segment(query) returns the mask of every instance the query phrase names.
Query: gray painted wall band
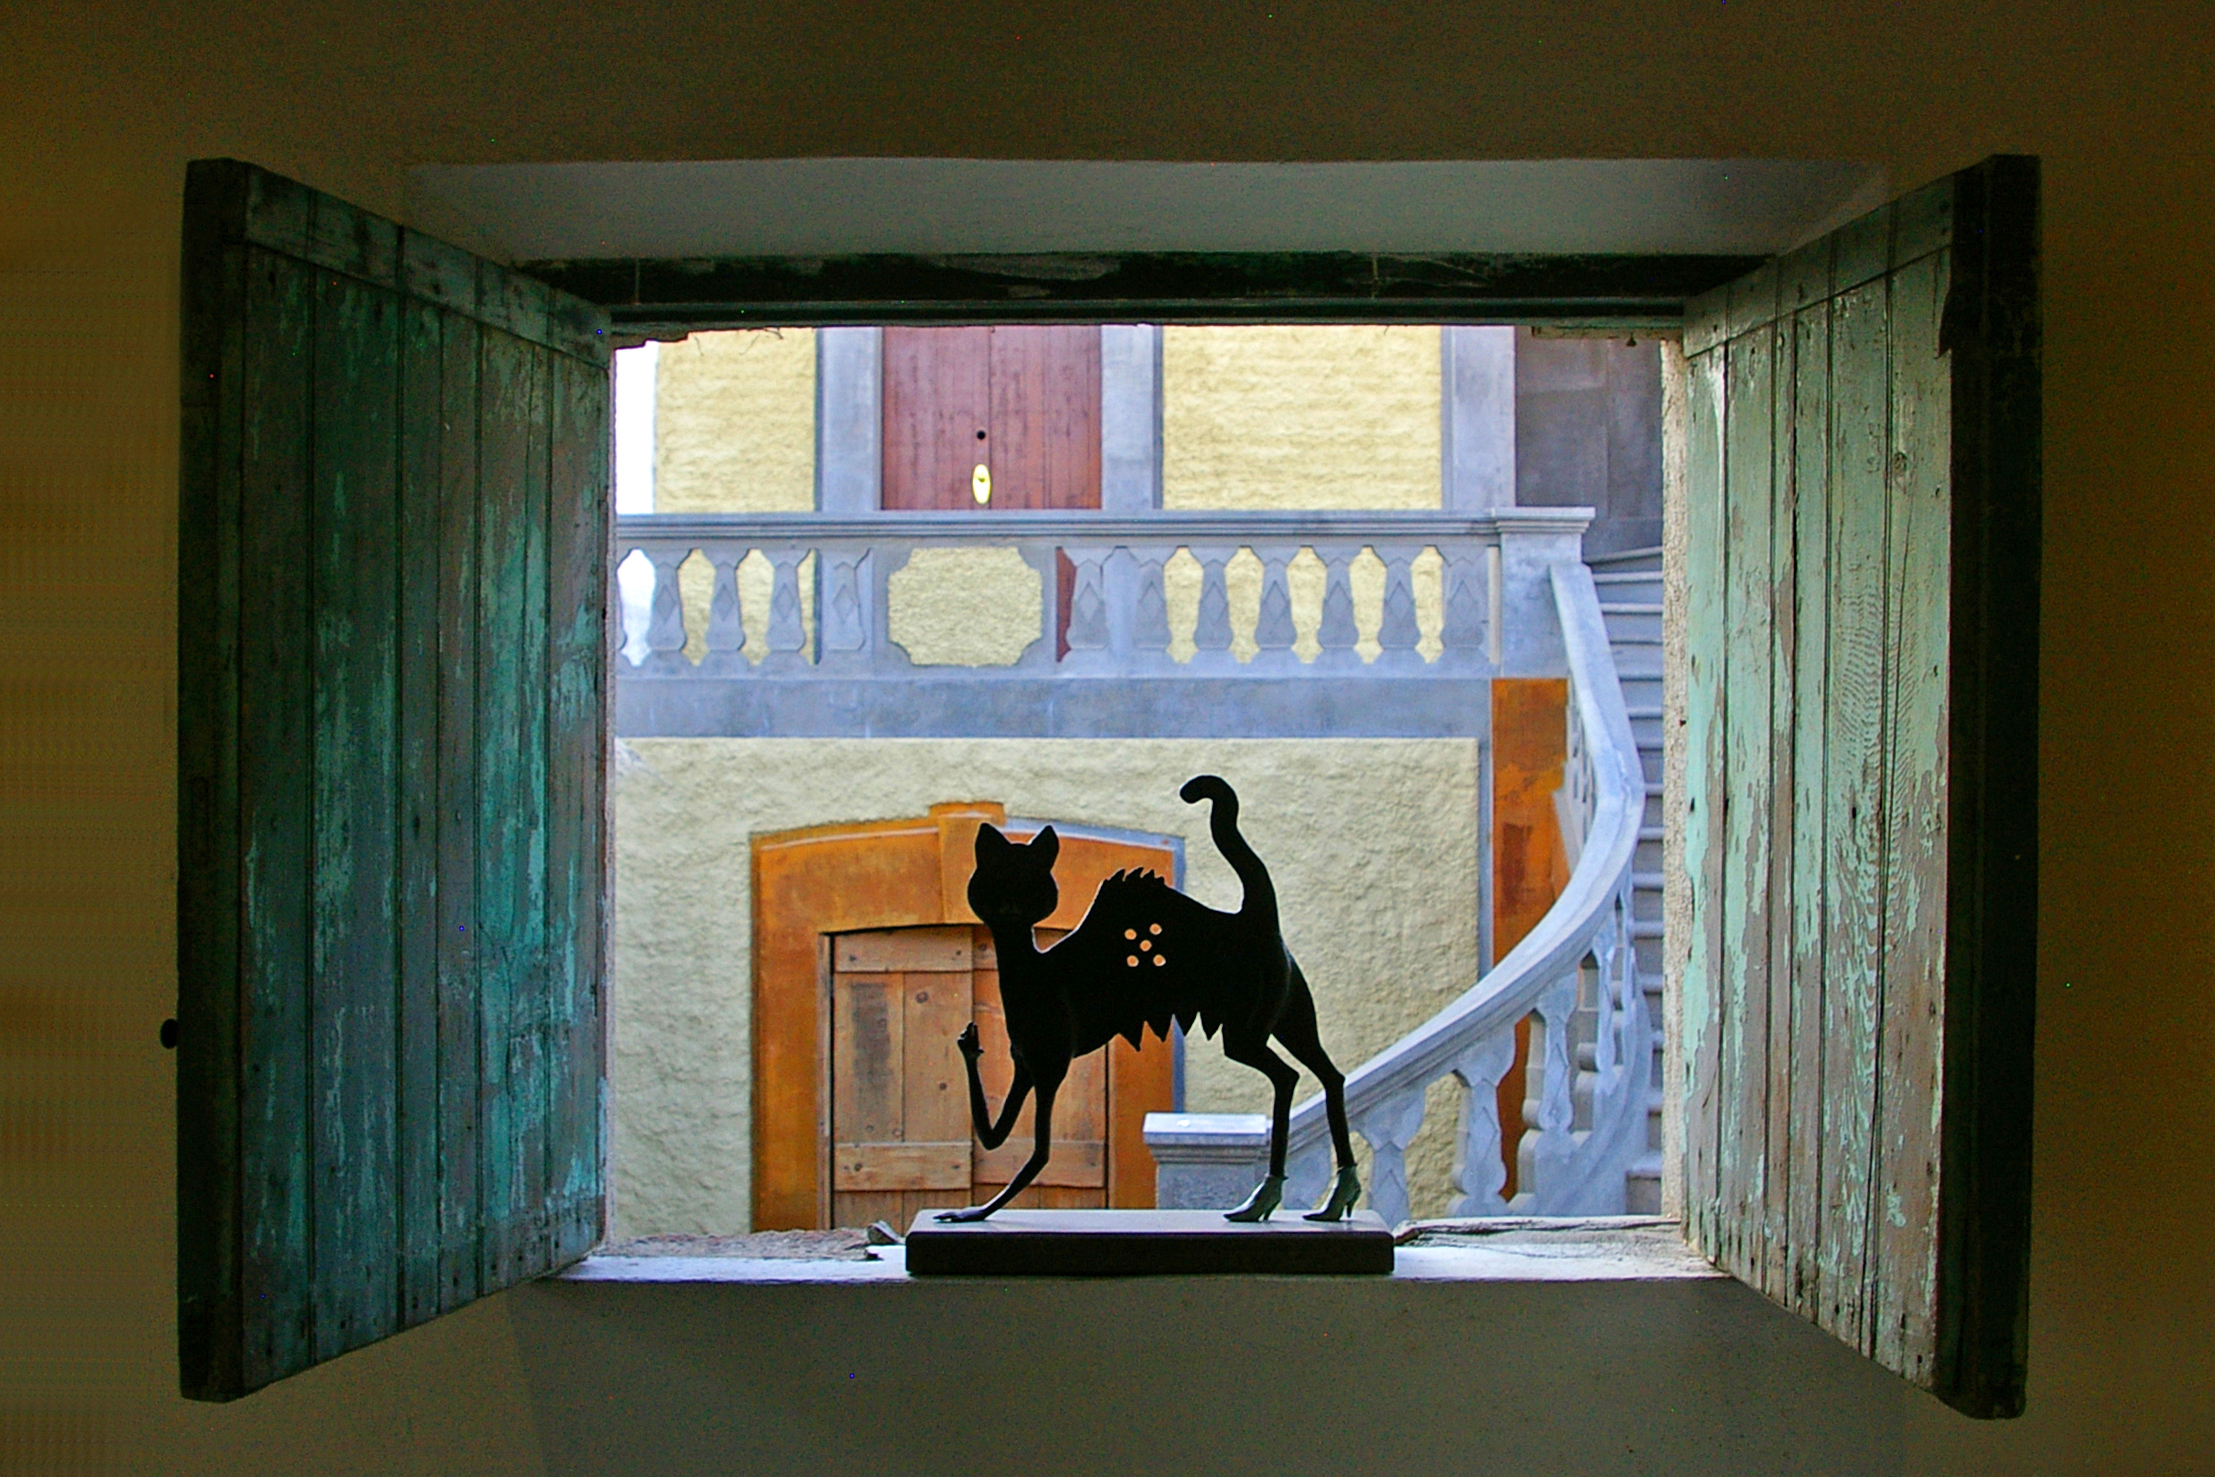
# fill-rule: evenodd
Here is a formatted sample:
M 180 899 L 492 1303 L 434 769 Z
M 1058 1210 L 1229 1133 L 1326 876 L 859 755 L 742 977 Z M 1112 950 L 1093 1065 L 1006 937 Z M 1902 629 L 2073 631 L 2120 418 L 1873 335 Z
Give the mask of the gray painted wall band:
M 1511 326 L 1451 326 L 1441 329 L 1441 447 L 1442 507 L 1458 510 L 1480 510 L 1516 505 L 1516 426 L 1515 329 Z
M 1101 504 L 1103 511 L 1130 512 L 1154 510 L 1161 506 L 1162 448 L 1161 379 L 1162 334 L 1159 325 L 1101 325 Z
M 817 510 L 830 513 L 868 513 L 880 510 L 882 464 L 882 329 L 873 327 L 819 329 L 817 333 L 816 502 Z
M 1214 737 L 1232 738 L 1487 737 L 1491 684 L 1479 678 L 1356 678 L 974 679 L 914 677 L 903 680 L 679 676 L 664 678 L 618 674 L 615 730 L 622 737 L 1034 737 L 1081 738 Z

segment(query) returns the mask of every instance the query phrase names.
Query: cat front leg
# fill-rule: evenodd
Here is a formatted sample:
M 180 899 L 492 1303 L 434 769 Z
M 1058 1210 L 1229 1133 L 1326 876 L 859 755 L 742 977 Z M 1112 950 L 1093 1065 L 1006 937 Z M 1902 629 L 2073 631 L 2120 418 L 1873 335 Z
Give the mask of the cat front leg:
M 972 1021 L 957 1039 L 957 1046 L 965 1059 L 974 1131 L 986 1150 L 997 1149 L 1010 1135 L 1016 1118 L 1032 1089 L 1031 1075 L 1020 1058 L 1016 1059 L 1010 1089 L 997 1124 L 993 1121 L 977 1065 L 982 1054 L 976 1026 Z
M 984 1206 L 938 1212 L 936 1219 L 942 1222 L 973 1222 L 985 1219 L 1003 1207 L 1031 1183 L 1042 1170 L 1050 1158 L 1052 1139 L 1052 1112 L 1056 1083 L 1042 1082 L 1038 1087 L 1038 1094 L 1034 1149 L 1031 1156 L 1002 1191 Z

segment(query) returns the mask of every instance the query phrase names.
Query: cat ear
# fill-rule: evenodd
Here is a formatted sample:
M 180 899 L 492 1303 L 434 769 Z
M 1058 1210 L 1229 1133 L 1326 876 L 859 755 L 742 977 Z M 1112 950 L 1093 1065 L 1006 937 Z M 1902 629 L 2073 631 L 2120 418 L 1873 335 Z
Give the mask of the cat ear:
M 1049 868 L 1058 856 L 1059 839 L 1052 826 L 1048 825 L 1042 829 L 1029 844 L 1029 849 L 1040 853 L 1042 859 Z
M 1015 848 L 999 830 L 988 822 L 980 825 L 975 842 L 975 855 L 980 864 L 989 857 L 997 861 Z

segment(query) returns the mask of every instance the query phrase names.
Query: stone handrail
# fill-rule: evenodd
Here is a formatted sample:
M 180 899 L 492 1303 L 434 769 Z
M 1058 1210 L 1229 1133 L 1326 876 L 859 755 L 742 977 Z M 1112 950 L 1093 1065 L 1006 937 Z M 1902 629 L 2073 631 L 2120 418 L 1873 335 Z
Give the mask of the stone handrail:
M 1528 617 L 1502 601 L 1501 548 L 1521 534 L 1551 535 L 1566 517 L 1581 529 L 1587 510 L 1505 509 L 1492 512 L 940 512 L 628 515 L 617 520 L 616 562 L 639 553 L 656 574 L 643 661 L 618 668 L 624 679 L 889 677 L 920 670 L 893 636 L 891 580 L 919 548 L 954 546 L 1012 546 L 1040 580 L 1040 634 L 1008 665 L 963 668 L 971 677 L 1488 676 L 1501 665 L 1501 637 Z M 1200 566 L 1197 612 L 1188 630 L 1171 632 L 1169 565 L 1182 551 Z M 714 571 L 704 630 L 688 631 L 677 571 L 697 552 Z M 1365 552 L 1383 565 L 1383 596 L 1373 635 L 1357 629 L 1352 574 Z M 1306 550 L 1322 563 L 1319 624 L 1295 631 L 1293 567 Z M 1259 564 L 1259 607 L 1234 626 L 1228 569 L 1243 551 Z M 743 610 L 738 568 L 755 553 L 768 562 L 767 611 Z M 1429 602 L 1418 602 L 1417 582 L 1437 580 Z M 749 650 L 748 625 L 767 639 Z
M 1569 754 L 1564 789 L 1567 838 L 1577 853 L 1567 887 L 1537 927 L 1455 1002 L 1348 1076 L 1345 1093 L 1351 1125 L 1372 1148 L 1369 1204 L 1394 1225 L 1409 1218 L 1405 1154 L 1423 1121 L 1428 1086 L 1451 1074 L 1463 1087 L 1455 1173 L 1455 1216 L 1613 1214 L 1624 1210 L 1626 1171 L 1645 1150 L 1653 1035 L 1637 976 L 1632 930 L 1632 866 L 1644 809 L 1645 783 L 1591 574 L 1581 562 L 1561 561 L 1547 572 L 1570 677 Z M 1247 1115 L 1149 1114 L 1147 1137 L 1166 1181 L 1189 1164 L 1221 1180 L 1227 1161 L 1246 1153 L 1245 1185 L 1259 1179 L 1257 1124 Z M 1519 1193 L 1506 1200 L 1497 1086 L 1514 1060 L 1516 1024 L 1537 1018 L 1527 1072 L 1538 1103 L 1522 1144 Z M 1321 1097 L 1298 1104 L 1291 1120 L 1287 1204 L 1314 1204 L 1331 1181 L 1330 1147 Z

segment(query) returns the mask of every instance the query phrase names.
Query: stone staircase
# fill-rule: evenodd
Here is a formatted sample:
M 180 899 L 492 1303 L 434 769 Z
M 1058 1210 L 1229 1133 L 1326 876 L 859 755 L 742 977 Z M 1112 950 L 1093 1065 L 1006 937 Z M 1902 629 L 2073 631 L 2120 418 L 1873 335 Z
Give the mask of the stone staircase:
M 1662 1091 L 1662 939 L 1663 805 L 1662 560 L 1658 546 L 1589 557 L 1586 562 L 1591 567 L 1648 789 L 1634 872 L 1634 934 L 1639 975 L 1655 1043 L 1649 1096 L 1647 1152 L 1628 1171 L 1626 1210 L 1633 1214 L 1659 1214 L 1661 1207 Z

